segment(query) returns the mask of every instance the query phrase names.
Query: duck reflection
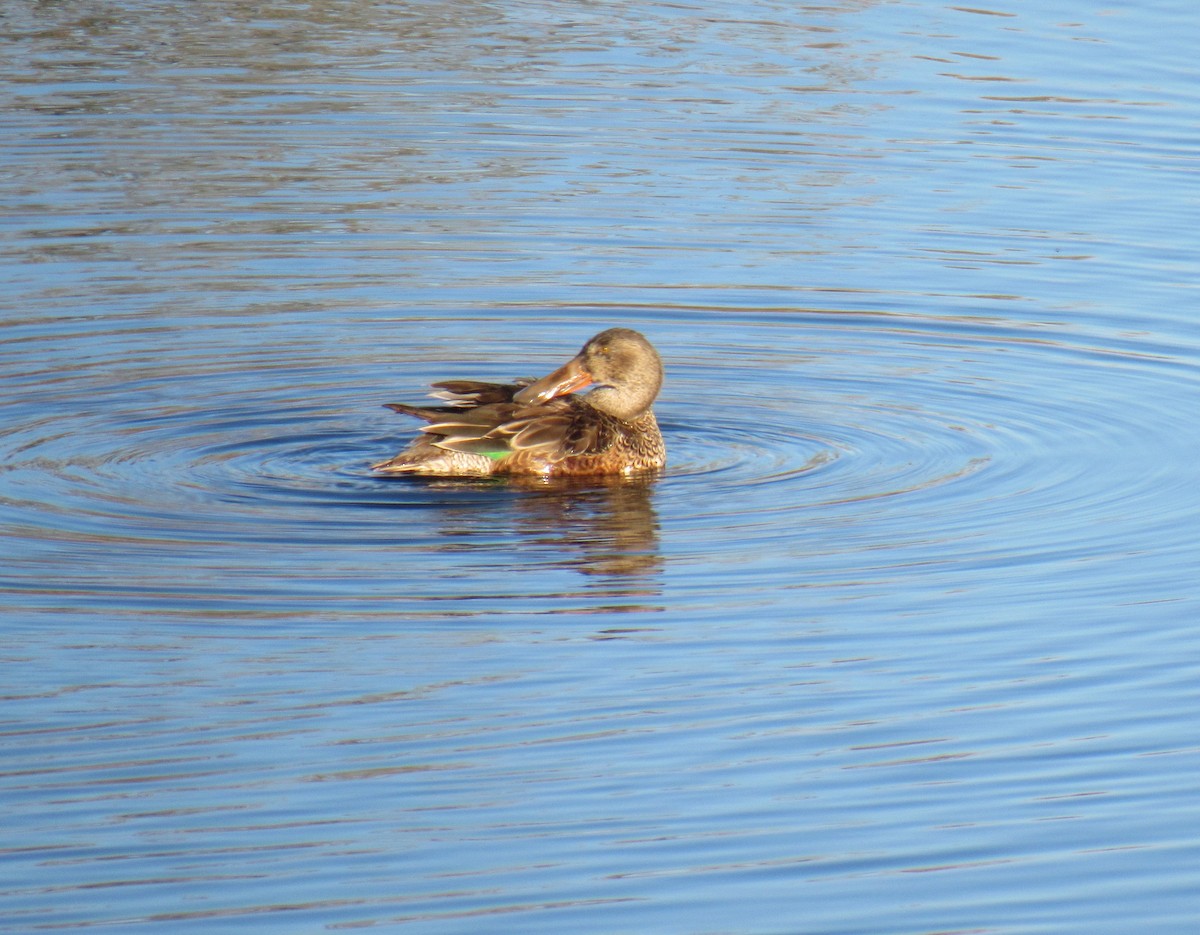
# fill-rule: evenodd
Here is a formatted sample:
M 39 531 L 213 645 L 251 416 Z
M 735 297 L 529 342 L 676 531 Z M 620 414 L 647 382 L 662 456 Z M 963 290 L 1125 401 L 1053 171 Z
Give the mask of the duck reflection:
M 654 582 L 661 570 L 662 559 L 658 546 L 658 519 L 652 503 L 652 478 L 613 477 L 586 481 L 563 479 L 525 478 L 513 481 L 512 486 L 530 491 L 532 495 L 520 498 L 518 519 L 521 530 L 543 543 L 556 545 L 562 552 L 561 564 L 585 575 L 633 584 Z M 652 593 L 659 593 L 656 583 Z
M 564 568 L 585 576 L 589 594 L 614 599 L 641 598 L 636 604 L 596 606 L 598 612 L 660 610 L 645 603 L 645 598 L 660 596 L 663 561 L 659 544 L 659 522 L 653 503 L 654 474 L 640 477 L 571 478 L 515 477 L 493 480 L 438 479 L 424 482 L 421 487 L 451 495 L 452 499 L 439 504 L 440 535 L 447 539 L 445 551 L 501 550 L 525 558 L 513 568 Z M 480 497 L 488 506 L 489 543 L 483 545 L 478 541 Z M 466 506 L 460 496 L 470 497 L 472 505 Z M 500 499 L 506 508 L 498 508 Z

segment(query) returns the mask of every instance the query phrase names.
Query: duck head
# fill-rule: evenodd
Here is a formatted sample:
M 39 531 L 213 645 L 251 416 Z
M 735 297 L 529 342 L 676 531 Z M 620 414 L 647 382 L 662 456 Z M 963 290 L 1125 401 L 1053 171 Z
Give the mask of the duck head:
M 624 328 L 611 328 L 591 338 L 576 356 L 561 367 L 515 394 L 514 401 L 524 404 L 539 404 L 589 386 L 594 386 L 586 399 L 592 407 L 624 421 L 633 421 L 649 410 L 661 387 L 663 376 L 662 363 L 657 352 L 645 337 L 636 331 Z

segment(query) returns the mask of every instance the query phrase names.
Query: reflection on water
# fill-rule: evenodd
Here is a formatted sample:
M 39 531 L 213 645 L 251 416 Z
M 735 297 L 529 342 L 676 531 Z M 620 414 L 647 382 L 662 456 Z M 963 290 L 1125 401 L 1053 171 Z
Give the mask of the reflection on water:
M 524 493 L 510 501 L 512 509 L 490 519 L 510 522 L 511 528 L 499 531 L 515 543 L 513 550 L 497 557 L 498 564 L 521 574 L 537 568 L 560 567 L 597 579 L 588 586 L 595 593 L 614 598 L 648 598 L 660 595 L 663 560 L 659 550 L 657 517 L 652 498 L 655 477 L 554 478 L 516 475 L 478 480 L 405 478 L 381 480 L 381 484 L 422 488 L 437 492 L 441 508 L 431 515 L 438 525 L 435 532 L 442 542 L 432 548 L 449 553 L 466 549 L 493 550 L 493 544 L 471 544 L 471 537 L 494 502 L 486 497 L 486 491 L 520 491 Z M 466 507 L 454 507 L 454 492 L 485 493 Z M 607 604 L 602 610 L 662 610 L 661 606 Z M 538 557 L 533 566 L 524 563 L 521 549 L 531 549 Z
M 0 264 L 0 490 L 2 649 L 0 784 L 6 807 L 0 930 L 334 930 L 399 925 L 427 932 L 1071 932 L 1190 931 L 1195 917 L 1195 548 L 1200 352 L 1194 331 L 1195 19 L 1183 6 L 982 8 L 913 3 L 561 4 L 11 0 L 0 9 Z M 427 482 L 375 478 L 367 465 L 402 442 L 383 404 L 405 388 L 454 374 L 507 381 L 503 360 L 545 373 L 603 323 L 644 330 L 668 364 L 659 412 L 672 462 L 656 480 Z
M 612 478 L 601 483 L 571 484 L 554 481 L 553 492 L 523 499 L 519 526 L 520 538 L 560 547 L 563 564 L 584 574 L 612 580 L 612 596 L 652 597 L 660 594 L 662 561 L 658 545 L 658 523 L 651 499 L 653 480 Z

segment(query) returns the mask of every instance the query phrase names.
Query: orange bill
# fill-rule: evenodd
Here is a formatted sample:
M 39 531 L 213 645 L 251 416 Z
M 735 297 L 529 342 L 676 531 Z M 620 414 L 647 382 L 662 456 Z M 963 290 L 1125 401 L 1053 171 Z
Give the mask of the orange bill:
M 523 404 L 541 404 L 557 397 L 571 393 L 590 385 L 593 381 L 591 374 L 584 368 L 578 356 L 551 373 L 519 391 L 513 398 L 515 402 Z

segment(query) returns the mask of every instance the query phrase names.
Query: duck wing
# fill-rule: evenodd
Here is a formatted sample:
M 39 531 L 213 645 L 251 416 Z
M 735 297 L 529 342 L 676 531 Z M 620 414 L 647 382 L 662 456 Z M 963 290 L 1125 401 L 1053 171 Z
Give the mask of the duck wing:
M 614 420 L 575 397 L 567 397 L 532 406 L 513 403 L 497 403 L 455 413 L 424 427 L 423 431 L 435 436 L 434 444 L 444 449 L 480 454 L 499 459 L 510 455 L 553 463 L 568 457 L 601 453 L 609 449 L 617 440 L 617 427 Z
M 486 407 L 500 403 L 510 403 L 514 395 L 532 382 L 532 378 L 517 378 L 512 385 L 465 380 L 451 380 L 432 384 L 433 391 L 428 395 L 446 402 L 441 406 L 421 406 L 399 403 L 388 403 L 384 405 L 396 412 L 413 416 L 427 422 L 437 422 L 447 415 L 456 414 L 479 407 Z
M 513 384 L 500 384 L 467 380 L 449 380 L 432 384 L 434 392 L 429 395 L 444 400 L 451 406 L 458 408 L 468 408 L 512 401 L 515 394 L 533 382 L 533 378 L 517 378 Z

